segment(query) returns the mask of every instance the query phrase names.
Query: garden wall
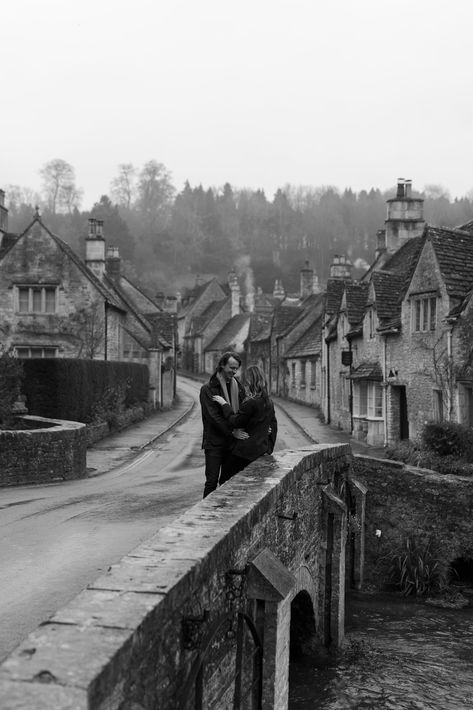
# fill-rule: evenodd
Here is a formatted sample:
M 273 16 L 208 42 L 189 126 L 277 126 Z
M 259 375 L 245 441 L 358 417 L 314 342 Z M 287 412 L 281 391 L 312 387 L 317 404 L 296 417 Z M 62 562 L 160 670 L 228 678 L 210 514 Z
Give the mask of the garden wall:
M 450 563 L 458 558 L 473 559 L 473 478 L 442 474 L 392 461 L 355 455 L 354 476 L 368 488 L 366 499 L 365 581 L 380 585 L 379 573 L 383 566 L 382 559 L 390 557 L 392 549 L 408 537 L 433 538 L 438 556 Z M 380 530 L 380 537 L 375 532 Z
M 20 418 L 25 424 L 25 430 L 0 430 L 0 486 L 36 484 L 60 480 L 68 480 L 86 477 L 86 450 L 87 444 L 86 425 L 82 423 L 31 416 L 25 416 Z

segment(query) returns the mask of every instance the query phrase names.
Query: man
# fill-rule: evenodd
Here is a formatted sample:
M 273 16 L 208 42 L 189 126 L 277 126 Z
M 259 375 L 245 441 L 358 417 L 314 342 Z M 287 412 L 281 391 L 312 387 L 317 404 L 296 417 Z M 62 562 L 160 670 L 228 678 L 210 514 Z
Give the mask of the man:
M 248 434 L 240 430 L 232 430 L 225 420 L 220 405 L 212 400 L 213 395 L 220 395 L 231 405 L 234 412 L 238 411 L 240 403 L 245 399 L 245 391 L 235 376 L 241 365 L 241 360 L 238 354 L 231 352 L 225 352 L 219 360 L 216 372 L 211 376 L 209 382 L 201 387 L 200 397 L 203 425 L 203 436 L 202 447 L 205 452 L 205 483 L 203 496 L 204 498 L 217 488 L 222 465 L 230 451 L 233 438 L 242 439 L 248 438 Z

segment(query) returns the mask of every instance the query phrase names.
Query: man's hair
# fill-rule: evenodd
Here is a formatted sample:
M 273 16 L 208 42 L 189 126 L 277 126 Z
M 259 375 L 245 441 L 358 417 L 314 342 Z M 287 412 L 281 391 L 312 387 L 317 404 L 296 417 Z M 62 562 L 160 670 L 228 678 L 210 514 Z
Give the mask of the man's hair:
M 237 361 L 239 366 L 241 366 L 241 358 L 236 352 L 228 351 L 223 354 L 218 362 L 217 367 L 217 372 L 220 372 L 223 368 L 228 362 L 230 358 L 234 358 Z

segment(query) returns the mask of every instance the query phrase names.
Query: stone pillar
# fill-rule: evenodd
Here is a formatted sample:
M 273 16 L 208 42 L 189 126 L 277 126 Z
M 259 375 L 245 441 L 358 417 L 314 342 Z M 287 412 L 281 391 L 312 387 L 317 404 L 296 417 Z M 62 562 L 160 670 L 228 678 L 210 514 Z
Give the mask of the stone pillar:
M 288 703 L 289 675 L 289 655 L 291 604 L 291 593 L 296 583 L 295 576 L 267 549 L 263 549 L 248 567 L 247 598 L 264 601 L 263 656 L 263 677 L 262 710 L 286 710 Z
M 161 380 L 161 376 L 162 354 L 160 350 L 156 349 L 149 349 L 148 354 L 149 380 L 149 400 L 153 407 L 159 409 L 161 406 L 162 393 Z

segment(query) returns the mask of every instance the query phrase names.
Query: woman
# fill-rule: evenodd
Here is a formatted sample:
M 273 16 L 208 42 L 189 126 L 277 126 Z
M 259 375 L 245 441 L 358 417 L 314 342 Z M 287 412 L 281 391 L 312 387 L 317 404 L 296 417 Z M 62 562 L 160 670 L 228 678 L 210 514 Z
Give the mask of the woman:
M 246 397 L 240 405 L 239 411 L 235 414 L 232 408 L 222 396 L 218 395 L 213 396 L 213 400 L 222 406 L 223 415 L 233 429 L 244 429 L 249 435 L 249 439 L 235 441 L 230 455 L 222 468 L 220 483 L 224 482 L 243 469 L 250 463 L 266 453 L 272 453 L 277 435 L 277 422 L 272 401 L 269 397 L 264 372 L 257 366 L 250 366 L 243 375 L 242 382 L 246 392 Z

